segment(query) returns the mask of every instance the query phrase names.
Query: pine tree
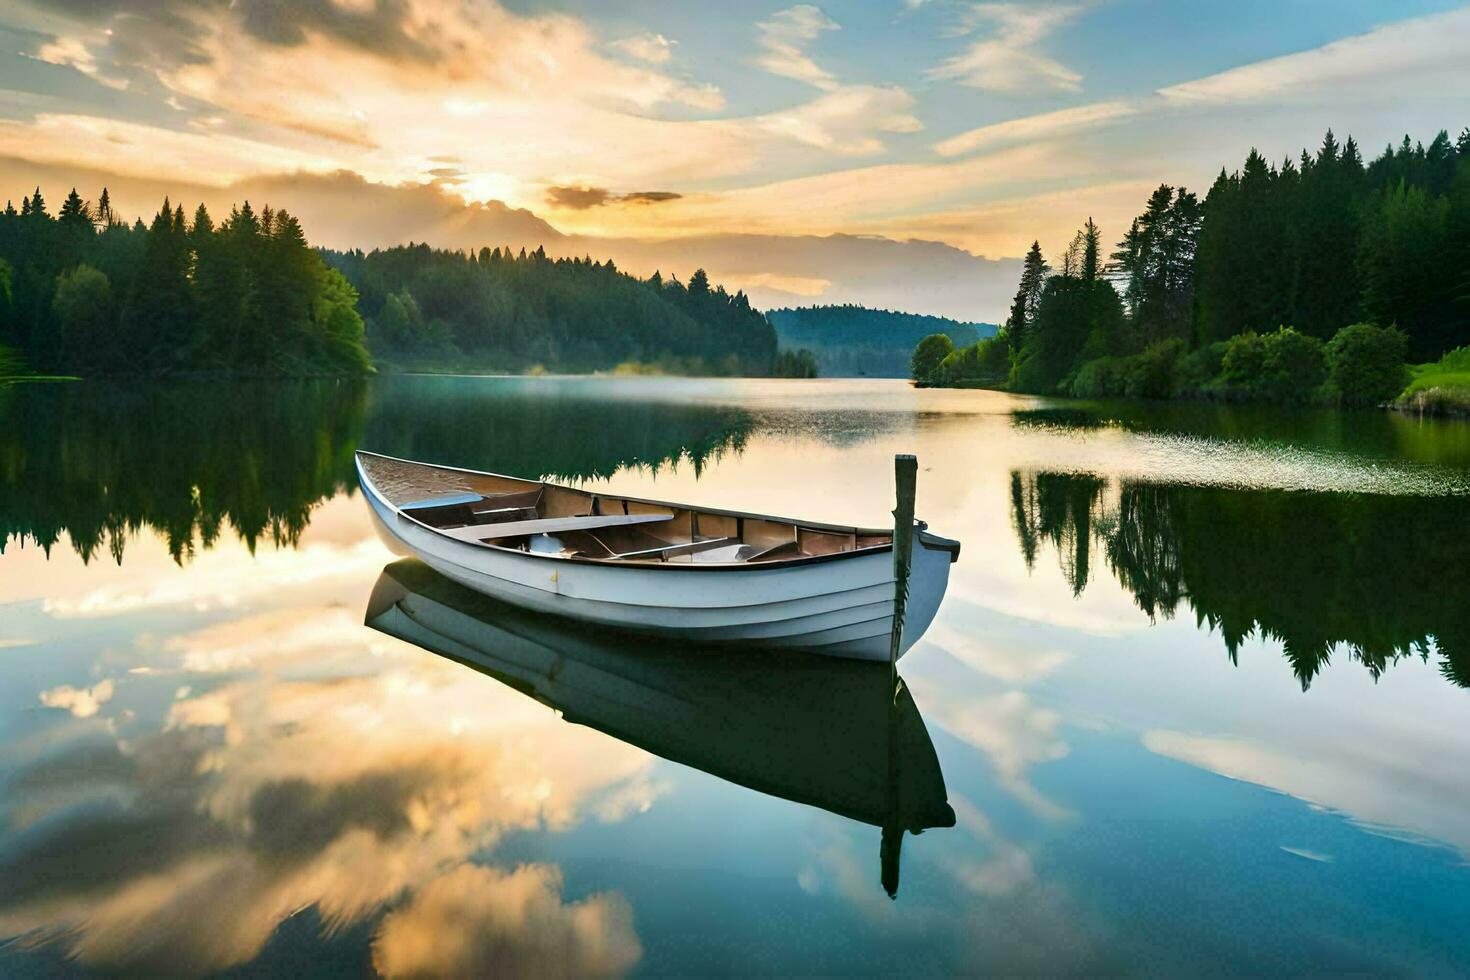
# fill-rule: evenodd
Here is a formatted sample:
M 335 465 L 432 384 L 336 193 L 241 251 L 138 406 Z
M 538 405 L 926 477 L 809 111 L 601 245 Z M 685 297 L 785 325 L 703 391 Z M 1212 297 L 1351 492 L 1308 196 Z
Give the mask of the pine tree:
M 688 294 L 692 297 L 703 299 L 709 292 L 709 281 L 704 269 L 698 268 L 691 277 L 688 286 Z
M 1090 216 L 1084 227 L 1084 242 L 1081 277 L 1087 284 L 1098 282 L 1101 272 L 1100 254 L 1101 240 L 1100 231 Z
M 94 219 L 99 229 L 103 231 L 115 222 L 108 189 L 105 185 L 98 200 L 98 204 L 94 214 Z
M 1050 269 L 1042 254 L 1038 240 L 1034 240 L 1022 263 L 1022 272 L 1008 322 L 1007 334 L 1013 353 L 1019 353 L 1023 348 L 1035 318 Z
M 92 218 L 88 207 L 73 186 L 58 215 L 58 219 L 61 224 L 70 228 L 74 228 L 80 225 L 91 227 Z

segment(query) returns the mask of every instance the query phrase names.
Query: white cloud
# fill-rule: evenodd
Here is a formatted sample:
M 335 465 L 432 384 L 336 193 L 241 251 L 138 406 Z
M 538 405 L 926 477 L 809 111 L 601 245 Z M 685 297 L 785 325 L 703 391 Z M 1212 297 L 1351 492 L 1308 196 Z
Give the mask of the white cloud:
M 650 64 L 661 65 L 671 60 L 673 47 L 677 43 L 658 33 L 645 33 L 621 39 L 613 42 L 612 47 L 632 57 Z
M 900 87 L 853 85 L 834 88 L 814 100 L 788 110 L 757 117 L 751 122 L 760 130 L 820 149 L 844 156 L 872 155 L 884 151 L 884 144 L 874 133 L 907 133 L 919 131 L 923 124 L 909 112 L 914 103 L 913 97 Z
M 353 579 L 381 566 L 385 549 L 374 539 L 365 539 L 347 548 L 324 544 L 306 545 L 298 549 L 273 549 L 252 557 L 242 548 L 218 548 L 201 553 L 188 568 L 166 567 L 157 575 L 122 577 L 97 587 L 82 596 L 47 599 L 43 609 L 56 618 L 94 618 L 161 608 L 191 608 L 197 610 L 234 607 L 275 598 L 289 589 L 321 588 Z
M 1073 19 L 1084 8 L 1080 5 L 1042 6 L 1018 3 L 978 3 L 971 7 L 958 33 L 968 33 L 989 25 L 988 35 L 972 42 L 961 53 L 942 62 L 928 72 L 931 77 L 958 81 L 962 85 L 993 92 L 1016 93 L 1055 91 L 1072 92 L 1080 90 L 1081 75 L 1037 50 L 1037 46 L 1046 36 Z
M 1402 99 L 1406 94 L 1406 81 L 1418 95 L 1464 88 L 1470 58 L 1470 7 L 1386 25 L 1363 34 L 1341 39 L 1318 48 L 1246 65 L 1160 90 L 1169 101 L 1192 104 L 1230 104 L 1280 100 L 1303 101 L 1326 97 L 1338 103 L 1351 99 Z
M 217 133 L 205 134 L 165 128 L 90 115 L 41 113 L 31 121 L 0 120 L 0 153 L 42 163 L 61 163 L 82 159 L 107 168 L 113 173 L 140 177 L 204 181 L 220 186 L 248 176 L 285 171 L 328 171 L 336 168 L 331 158 L 290 149 L 270 142 Z
M 806 83 L 822 89 L 835 89 L 838 83 L 833 75 L 816 64 L 806 53 L 807 46 L 825 31 L 837 30 L 840 26 L 815 5 L 800 4 L 773 14 L 768 20 L 758 23 L 759 43 L 763 52 L 756 62 L 758 66 L 774 74 Z
M 34 56 L 38 60 L 54 65 L 71 67 L 104 85 L 117 90 L 122 90 L 128 87 L 128 80 L 111 77 L 99 71 L 95 56 L 82 41 L 71 37 L 58 37 L 41 45 Z
M 957 156 L 998 145 L 1043 139 L 1082 129 L 1089 129 L 1134 115 L 1138 110 L 1136 104 L 1119 100 L 1084 105 L 1006 121 L 969 130 L 935 144 L 934 149 L 943 157 Z
M 526 865 L 507 873 L 493 868 L 465 864 L 425 885 L 407 906 L 386 916 L 373 942 L 373 964 L 383 976 L 492 976 L 507 977 L 618 976 L 630 969 L 643 954 L 633 926 L 632 907 L 620 896 L 600 893 L 570 904 L 561 898 L 562 876 L 554 866 Z
M 1444 842 L 1470 856 L 1470 817 L 1463 802 L 1470 797 L 1470 778 L 1461 762 L 1466 741 L 1462 736 L 1442 745 L 1443 730 L 1424 723 L 1394 729 L 1392 742 L 1383 731 L 1367 731 L 1352 739 L 1321 737 L 1319 731 L 1285 737 L 1278 733 L 1263 733 L 1261 738 L 1214 736 L 1167 730 L 1145 731 L 1141 742 L 1152 752 L 1235 779 L 1254 783 L 1344 814 L 1363 827 L 1403 838 Z
M 109 678 L 90 688 L 80 689 L 65 685 L 52 688 L 41 692 L 39 696 L 42 703 L 46 706 L 66 710 L 79 719 L 94 716 L 99 710 L 101 705 L 112 698 L 114 691 L 114 683 Z

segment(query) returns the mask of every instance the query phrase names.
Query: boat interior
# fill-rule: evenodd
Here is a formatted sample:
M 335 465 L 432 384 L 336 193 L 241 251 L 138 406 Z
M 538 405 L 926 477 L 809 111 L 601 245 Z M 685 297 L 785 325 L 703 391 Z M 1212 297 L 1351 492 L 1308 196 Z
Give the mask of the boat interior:
M 358 460 L 377 492 L 406 516 L 457 540 L 522 551 L 606 561 L 699 564 L 761 563 L 851 553 L 890 546 L 893 536 L 887 531 L 806 524 L 758 515 L 690 508 L 545 483 L 438 467 L 361 453 Z

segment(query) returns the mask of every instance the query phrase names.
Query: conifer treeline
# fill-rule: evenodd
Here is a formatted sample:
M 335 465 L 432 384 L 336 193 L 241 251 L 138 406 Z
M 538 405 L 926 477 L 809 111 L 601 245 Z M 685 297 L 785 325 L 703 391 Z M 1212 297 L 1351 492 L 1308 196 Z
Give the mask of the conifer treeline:
M 367 253 L 318 251 L 309 246 L 300 223 L 286 211 L 243 204 L 218 225 L 202 204 L 189 219 L 183 207 L 166 201 L 149 225 L 119 221 L 104 189 L 94 206 L 73 190 L 54 216 L 39 189 L 0 214 L 0 353 L 16 349 L 33 370 L 89 376 L 131 374 L 155 376 L 200 372 L 257 375 L 361 374 L 373 369 L 368 349 L 389 359 L 519 370 L 538 365 L 554 370 L 597 370 L 632 361 L 674 373 L 810 374 L 811 357 L 777 357 L 775 331 L 742 291 L 730 294 L 699 269 L 686 284 L 658 275 L 642 281 L 619 271 L 613 263 L 487 248 L 464 254 L 415 245 Z
M 660 367 L 670 372 L 767 375 L 777 368 L 775 334 L 764 315 L 751 307 L 746 294 L 711 285 L 703 269 L 695 271 L 687 285 L 658 273 L 643 281 L 618 270 L 613 262 L 580 258 L 549 258 L 542 247 L 530 252 L 488 247 L 469 253 L 433 249 L 424 243 L 381 250 L 323 253 L 329 263 L 342 271 L 362 295 L 359 307 L 367 321 L 369 342 L 375 353 L 393 360 L 447 363 L 465 359 L 503 369 L 520 370 L 537 365 L 562 370 L 601 370 L 629 362 Z
M 140 374 L 156 376 L 196 371 L 254 374 L 359 374 L 371 369 L 353 288 L 309 247 L 299 222 L 286 211 L 265 207 L 257 214 L 247 202 L 217 226 L 202 203 L 188 220 L 183 207 L 166 201 L 148 226 L 120 222 L 104 189 L 95 206 L 83 200 L 74 189 L 53 218 L 39 188 L 16 209 L 9 203 L 0 220 L 0 343 L 20 350 L 34 369 L 83 375 Z
M 1371 367 L 1385 378 L 1400 376 L 1403 356 L 1422 363 L 1470 341 L 1470 132 L 1467 128 L 1455 142 L 1442 130 L 1427 147 L 1408 138 L 1365 165 L 1354 139 L 1340 144 L 1329 130 L 1317 151 L 1274 165 L 1253 149 L 1239 171 L 1221 172 L 1202 201 L 1183 187 L 1159 186 L 1109 257 L 1091 219 L 1051 266 L 1033 243 L 1004 333 L 1004 345 L 948 352 L 936 341 L 915 362 L 916 378 L 941 384 L 995 374 L 1014 390 L 1084 394 L 1218 394 L 1227 397 L 1353 397 L 1334 388 L 1335 371 Z

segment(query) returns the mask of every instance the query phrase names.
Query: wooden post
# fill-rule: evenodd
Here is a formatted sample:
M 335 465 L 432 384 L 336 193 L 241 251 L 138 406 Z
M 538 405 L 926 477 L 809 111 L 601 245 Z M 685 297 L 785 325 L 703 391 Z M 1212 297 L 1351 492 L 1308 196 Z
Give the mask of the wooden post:
M 900 652 L 911 560 L 915 502 L 917 461 L 914 455 L 901 454 L 895 456 L 896 503 L 894 514 L 893 550 L 895 583 L 894 612 L 890 643 L 890 663 L 896 695 L 897 672 L 896 667 Z
M 902 682 L 898 676 L 897 665 L 901 647 L 912 551 L 917 463 L 915 455 L 895 455 L 896 505 L 894 511 L 893 549 L 895 586 L 893 623 L 890 640 L 890 664 L 888 729 L 889 813 L 882 830 L 880 849 L 880 875 L 883 887 L 891 899 L 897 899 L 901 847 L 904 830 L 900 818 L 902 810 L 900 774 L 898 770 L 901 720 L 897 707 Z

